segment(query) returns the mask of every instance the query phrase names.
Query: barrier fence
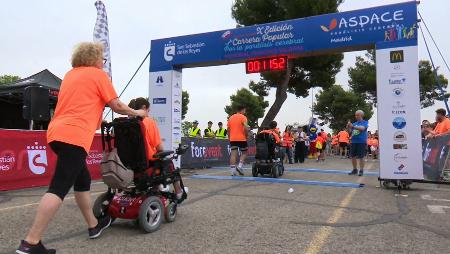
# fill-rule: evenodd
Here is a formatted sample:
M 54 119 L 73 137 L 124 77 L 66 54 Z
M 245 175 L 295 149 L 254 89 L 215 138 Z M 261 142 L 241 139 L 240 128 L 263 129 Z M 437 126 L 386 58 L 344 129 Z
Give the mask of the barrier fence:
M 54 171 L 56 160 L 56 156 L 48 146 L 46 140 L 46 131 L 4 130 L 0 129 L 0 191 L 28 188 L 48 185 L 50 181 Z M 229 140 L 212 139 L 182 138 L 182 144 L 188 145 L 190 149 L 182 156 L 181 163 L 181 168 L 206 168 L 216 166 L 225 166 L 229 164 L 230 152 Z M 424 180 L 439 182 L 450 182 L 450 166 L 449 153 L 450 135 L 428 140 L 422 141 L 423 152 Z M 100 163 L 102 156 L 101 136 L 96 135 L 92 146 L 86 161 L 93 180 L 97 180 L 101 178 L 100 173 Z M 247 163 L 254 162 L 256 150 L 255 143 L 253 139 L 249 141 L 249 149 Z M 397 159 L 403 159 L 399 155 Z

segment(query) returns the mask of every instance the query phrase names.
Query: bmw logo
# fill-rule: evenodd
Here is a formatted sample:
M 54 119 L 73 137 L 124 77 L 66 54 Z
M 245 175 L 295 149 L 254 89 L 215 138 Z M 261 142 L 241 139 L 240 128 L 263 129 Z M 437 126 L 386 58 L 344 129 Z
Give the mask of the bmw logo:
M 393 121 L 393 126 L 397 129 L 401 129 L 405 128 L 406 124 L 406 120 L 402 117 L 396 117 Z
M 393 91 L 394 96 L 399 97 L 403 95 L 403 89 L 399 88 L 394 88 Z

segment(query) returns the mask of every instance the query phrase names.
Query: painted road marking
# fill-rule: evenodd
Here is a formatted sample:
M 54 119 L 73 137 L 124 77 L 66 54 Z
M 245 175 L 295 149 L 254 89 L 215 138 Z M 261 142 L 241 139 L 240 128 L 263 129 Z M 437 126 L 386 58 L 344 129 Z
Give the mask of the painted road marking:
M 194 179 L 198 179 L 221 180 L 229 180 L 249 182 L 265 182 L 278 183 L 291 184 L 314 185 L 327 186 L 336 187 L 340 187 L 359 188 L 364 187 L 364 184 L 359 183 L 341 182 L 330 182 L 320 181 L 298 180 L 291 179 L 275 178 L 251 177 L 228 176 L 206 175 L 194 175 L 189 178 Z
M 305 253 L 308 254 L 318 254 L 322 249 L 329 237 L 333 231 L 333 228 L 330 226 L 322 226 L 319 230 L 314 236 L 312 240 L 309 244 L 307 249 Z M 334 211 L 330 218 L 326 221 L 330 224 L 333 224 L 338 222 L 341 217 L 343 216 L 345 209 L 350 203 L 355 194 L 357 189 L 353 189 L 349 191 L 349 192 L 340 203 L 338 208 Z M 373 169 L 374 164 L 370 164 L 370 169 Z M 359 178 L 358 182 L 360 182 L 365 178 Z
M 334 229 L 330 226 L 325 226 L 320 228 L 320 229 L 315 235 L 313 239 L 310 243 L 307 249 L 306 254 L 316 254 L 320 252 Z M 344 207 L 347 207 L 351 201 L 356 192 L 356 189 L 352 189 L 344 198 L 339 204 L 340 208 L 336 209 L 333 213 L 331 217 L 327 221 L 327 223 L 332 224 L 337 223 L 344 213 Z
M 446 213 L 444 209 L 450 209 L 450 206 L 433 205 L 427 205 L 427 207 L 431 213 L 440 214 L 444 214 Z
M 11 210 L 15 209 L 28 207 L 38 205 L 41 203 L 37 202 L 35 203 L 31 203 L 20 205 L 8 207 L 2 208 L 0 208 L 0 212 Z M 104 191 L 100 192 L 95 192 L 91 193 L 91 196 L 93 196 L 97 195 L 101 193 L 104 193 Z M 71 196 L 73 197 L 66 197 L 65 200 L 68 200 L 75 199 L 75 196 Z
M 446 199 L 440 199 L 432 198 L 432 196 L 430 195 L 421 195 L 421 198 L 425 200 L 433 201 L 446 202 L 450 202 L 450 200 Z

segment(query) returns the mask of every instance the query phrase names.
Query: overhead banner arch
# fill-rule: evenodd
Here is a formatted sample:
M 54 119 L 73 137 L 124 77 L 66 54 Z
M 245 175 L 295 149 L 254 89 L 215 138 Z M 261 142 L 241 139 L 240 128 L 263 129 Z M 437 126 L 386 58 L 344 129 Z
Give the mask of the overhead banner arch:
M 361 50 L 375 48 L 376 54 L 379 132 L 380 136 L 380 177 L 387 179 L 423 179 L 420 131 L 420 109 L 417 48 L 417 2 L 412 2 L 396 4 L 345 12 L 335 13 L 225 30 L 155 40 L 151 40 L 149 96 L 152 107 L 152 115 L 159 123 L 166 147 L 176 148 L 181 141 L 182 68 L 188 68 L 232 64 L 254 59 L 266 59 L 272 57 L 281 57 L 294 58 L 331 53 Z

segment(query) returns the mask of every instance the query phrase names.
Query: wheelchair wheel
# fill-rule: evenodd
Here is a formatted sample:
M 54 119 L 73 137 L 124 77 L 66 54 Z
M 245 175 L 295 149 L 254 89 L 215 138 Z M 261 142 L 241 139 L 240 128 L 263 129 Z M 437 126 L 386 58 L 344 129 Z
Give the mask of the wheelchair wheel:
M 95 201 L 93 207 L 93 212 L 94 216 L 98 219 L 102 218 L 108 215 L 109 214 L 107 214 L 110 203 L 109 193 L 102 193 Z M 111 218 L 111 224 L 115 219 L 116 218 Z
M 279 174 L 279 169 L 278 164 L 277 166 L 276 164 L 272 166 L 272 170 L 271 174 L 273 178 L 278 178 Z
M 177 204 L 173 202 L 170 202 L 168 206 L 165 208 L 164 213 L 164 217 L 167 223 L 168 221 L 169 223 L 174 221 L 176 217 L 177 213 Z
M 284 166 L 283 165 L 279 165 L 279 176 L 285 175 L 284 174 Z
M 258 167 L 257 169 L 256 164 L 253 164 L 252 169 L 252 176 L 254 177 L 258 177 Z
M 143 202 L 140 208 L 139 215 L 139 225 L 145 232 L 150 233 L 158 230 L 162 222 L 164 208 L 162 203 L 159 197 L 154 196 L 150 196 Z

